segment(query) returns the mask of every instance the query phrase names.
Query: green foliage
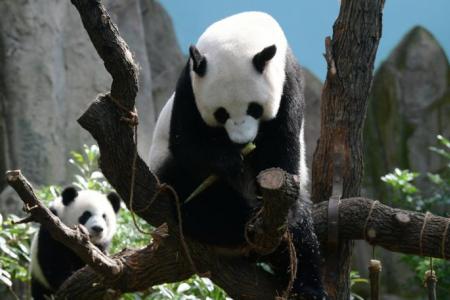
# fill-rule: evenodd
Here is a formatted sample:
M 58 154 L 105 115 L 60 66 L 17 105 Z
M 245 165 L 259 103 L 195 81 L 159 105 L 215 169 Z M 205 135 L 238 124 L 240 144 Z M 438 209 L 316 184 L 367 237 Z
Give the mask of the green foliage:
M 402 170 L 395 168 L 394 173 L 390 173 L 380 178 L 391 186 L 396 190 L 400 191 L 403 195 L 412 195 L 418 192 L 418 189 L 413 185 L 411 183 L 414 179 L 418 177 L 418 173 L 411 172 L 408 170 Z
M 350 274 L 350 284 L 351 290 L 353 290 L 356 284 L 367 284 L 369 283 L 368 279 L 364 278 L 361 277 L 358 271 L 351 271 Z M 364 298 L 352 291 L 352 292 L 351 293 L 351 300 L 364 300 Z
M 22 224 L 14 225 L 13 222 L 20 219 L 14 215 L 9 215 L 5 220 L 0 213 L 0 287 L 3 286 L 9 290 L 15 295 L 12 289 L 13 281 L 17 280 L 24 282 L 30 281 L 27 266 L 30 261 L 30 238 L 35 230 L 28 224 Z
M 89 145 L 83 145 L 83 148 L 81 152 L 71 151 L 71 157 L 68 162 L 73 165 L 77 170 L 79 172 L 74 175 L 75 179 L 76 180 L 72 183 L 81 190 L 88 189 L 100 191 L 105 193 L 110 192 L 112 188 L 106 180 L 104 176 L 99 170 L 98 163 L 99 153 L 99 149 L 97 145 L 87 146 Z
M 430 147 L 430 150 L 443 158 L 446 162 L 445 168 L 437 173 L 429 173 L 421 175 L 407 170 L 403 170 L 395 169 L 393 173 L 389 173 L 381 178 L 392 189 L 392 194 L 393 204 L 399 207 L 423 212 L 429 211 L 435 214 L 448 216 L 450 209 L 450 140 L 438 134 L 437 138 L 440 144 L 440 147 Z M 438 278 L 437 291 L 438 295 L 438 299 L 446 299 L 449 291 L 444 288 L 450 286 L 450 264 L 443 260 L 437 259 L 433 259 L 433 266 Z M 414 284 L 422 284 L 425 271 L 430 269 L 430 260 L 427 258 L 409 255 L 404 255 L 401 259 L 417 273 L 413 280 Z M 428 187 L 422 191 L 417 186 L 416 180 L 422 180 L 422 185 Z
M 433 269 L 436 273 L 438 280 L 436 288 L 437 295 L 437 299 L 447 299 L 449 293 L 448 289 L 450 285 L 450 265 L 447 261 L 440 259 L 433 259 Z M 430 269 L 430 259 L 417 256 L 407 255 L 402 256 L 402 260 L 415 271 L 415 276 L 410 281 L 415 284 L 423 285 L 424 275 L 426 271 Z
M 47 186 L 44 186 L 38 189 L 36 192 L 37 197 L 45 203 L 48 204 L 53 200 L 59 196 L 62 190 L 62 187 L 57 185 L 51 185 Z
M 135 299 L 158 300 L 185 300 L 204 299 L 208 300 L 212 299 L 217 300 L 227 300 L 229 299 L 224 291 L 216 286 L 207 278 L 203 278 L 196 276 L 194 276 L 185 281 L 176 283 L 164 284 L 157 286 L 153 288 L 151 294 L 147 295 L 143 298 L 136 298 L 136 295 L 125 295 L 122 299 L 129 300 Z

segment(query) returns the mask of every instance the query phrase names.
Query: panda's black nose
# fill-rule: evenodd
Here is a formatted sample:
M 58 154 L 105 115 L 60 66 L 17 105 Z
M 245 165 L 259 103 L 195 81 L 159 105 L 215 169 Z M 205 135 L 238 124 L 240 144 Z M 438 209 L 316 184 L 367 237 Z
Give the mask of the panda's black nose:
M 101 233 L 103 231 L 103 227 L 98 226 L 94 226 L 93 225 L 92 230 L 97 233 Z

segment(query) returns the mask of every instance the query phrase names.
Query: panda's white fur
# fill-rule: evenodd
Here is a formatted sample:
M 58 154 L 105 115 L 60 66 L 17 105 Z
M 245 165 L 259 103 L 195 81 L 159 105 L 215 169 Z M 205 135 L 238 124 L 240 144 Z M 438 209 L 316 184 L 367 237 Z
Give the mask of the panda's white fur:
M 262 121 L 273 119 L 278 112 L 285 79 L 285 64 L 287 45 L 287 40 L 280 26 L 270 15 L 260 12 L 244 12 L 221 20 L 209 26 L 199 39 L 196 46 L 200 53 L 207 59 L 207 76 L 199 76 L 191 70 L 192 85 L 198 109 L 204 121 L 210 126 L 221 126 L 214 117 L 214 112 L 220 107 L 225 108 L 230 116 L 224 126 L 231 140 L 236 143 L 242 144 L 252 141 L 258 133 L 259 119 L 257 120 L 247 114 L 248 103 L 255 102 L 263 107 Z M 276 53 L 265 68 L 263 74 L 259 74 L 251 62 L 256 53 L 271 45 L 276 45 Z
M 211 126 L 220 126 L 214 116 L 216 109 L 223 106 L 230 115 L 224 126 L 231 140 L 236 143 L 243 144 L 251 141 L 257 136 L 260 122 L 247 114 L 247 109 L 250 102 L 255 102 L 261 105 L 264 110 L 261 120 L 269 120 L 274 118 L 278 112 L 285 79 L 284 67 L 286 58 L 287 40 L 282 29 L 276 20 L 266 13 L 253 11 L 240 13 L 221 20 L 210 25 L 200 37 L 196 45 L 201 54 L 205 56 L 208 64 L 207 76 L 199 76 L 191 69 L 192 86 L 197 107 L 205 123 Z M 171 155 L 169 148 L 170 122 L 175 94 L 174 92 L 163 108 L 158 118 L 155 128 L 149 155 L 150 170 L 157 170 Z M 277 52 L 266 67 L 262 76 L 257 76 L 254 66 L 250 62 L 256 53 L 273 44 L 277 46 Z M 304 199 L 309 199 L 308 187 L 309 181 L 309 175 L 306 163 L 304 141 L 304 124 L 302 124 L 300 135 L 300 176 L 301 192 Z
M 31 247 L 31 263 L 29 269 L 30 274 L 38 281 L 44 286 L 48 289 L 51 289 L 50 285 L 47 280 L 42 271 L 42 269 L 39 263 L 38 256 L 39 249 L 38 247 L 38 243 L 39 231 L 37 231 L 33 237 Z
M 172 111 L 174 97 L 176 93 L 173 93 L 169 100 L 166 103 L 161 111 L 155 126 L 149 157 L 149 166 L 151 170 L 157 170 L 164 162 L 168 158 L 170 158 L 169 144 L 170 128 L 170 122 Z
M 192 86 L 197 107 L 205 123 L 211 126 L 221 126 L 214 117 L 214 112 L 220 107 L 224 107 L 230 115 L 224 126 L 231 140 L 236 143 L 244 144 L 253 140 L 258 133 L 259 121 L 248 115 L 247 110 L 249 103 L 254 102 L 259 104 L 264 108 L 261 120 L 269 120 L 274 118 L 278 112 L 285 79 L 285 73 L 284 69 L 287 49 L 287 41 L 283 31 L 277 21 L 267 14 L 262 12 L 244 12 L 225 18 L 209 26 L 199 39 L 196 45 L 199 51 L 205 56 L 208 63 L 207 76 L 198 76 L 195 72 L 191 71 Z M 170 120 L 175 92 L 163 108 L 158 118 L 155 128 L 149 155 L 149 162 L 151 170 L 156 170 L 170 156 L 169 147 Z M 276 54 L 265 68 L 263 74 L 258 74 L 251 62 L 255 54 L 265 48 L 275 44 L 277 48 Z
M 104 244 L 111 241 L 116 230 L 116 214 L 110 202 L 107 198 L 106 195 L 98 191 L 90 190 L 78 191 L 78 196 L 67 206 L 62 205 L 61 197 L 59 197 L 52 206 L 57 206 L 57 213 L 62 222 L 68 226 L 73 226 L 79 224 L 79 218 L 85 211 L 89 211 L 92 215 L 84 225 L 88 229 L 91 240 L 94 244 Z M 97 227 L 99 227 L 103 230 L 100 232 L 93 230 Z
M 208 63 L 208 75 L 201 77 L 191 70 L 192 84 L 197 106 L 204 122 L 211 126 L 220 126 L 214 118 L 214 112 L 219 107 L 224 107 L 232 115 L 224 125 L 232 141 L 243 143 L 253 140 L 258 132 L 259 121 L 247 115 L 246 110 L 250 102 L 256 102 L 262 105 L 264 109 L 263 119 L 268 120 L 275 117 L 279 109 L 282 90 L 285 79 L 284 68 L 286 56 L 287 40 L 279 24 L 268 14 L 261 12 L 245 12 L 222 19 L 208 27 L 198 40 L 197 47 L 206 58 Z M 173 93 L 162 109 L 156 123 L 149 155 L 149 165 L 151 170 L 157 170 L 171 155 L 169 149 L 170 121 L 175 93 Z M 263 76 L 254 76 L 256 71 L 254 67 L 248 61 L 252 59 L 255 53 L 268 46 L 273 45 L 274 41 L 278 51 L 265 70 Z M 309 175 L 305 157 L 304 136 L 304 123 L 300 135 L 301 146 L 300 157 L 300 177 L 301 189 L 304 199 L 308 199 L 308 191 Z M 222 47 L 217 47 L 217 43 L 228 45 L 224 51 Z M 233 82 L 229 82 L 220 78 L 233 78 Z M 233 89 L 228 88 L 233 85 Z
M 66 226 L 72 226 L 80 224 L 80 218 L 87 210 L 92 215 L 87 219 L 83 225 L 88 231 L 92 242 L 97 245 L 109 245 L 116 231 L 116 213 L 110 201 L 105 194 L 92 190 L 83 190 L 77 192 L 77 196 L 66 205 L 64 205 L 61 195 L 50 203 L 49 207 L 60 219 Z M 39 235 L 41 230 L 38 230 L 33 238 L 31 248 L 31 259 L 30 270 L 32 277 L 50 291 L 52 288 L 44 274 L 42 265 L 38 258 L 40 250 L 38 245 Z

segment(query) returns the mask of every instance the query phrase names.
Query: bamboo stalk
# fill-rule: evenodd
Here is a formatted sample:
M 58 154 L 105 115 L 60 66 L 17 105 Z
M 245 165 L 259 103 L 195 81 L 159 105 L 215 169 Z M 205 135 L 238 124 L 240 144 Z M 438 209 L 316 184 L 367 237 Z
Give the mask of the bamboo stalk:
M 186 200 L 185 203 L 187 203 L 190 201 L 218 180 L 219 178 L 216 174 L 212 174 L 206 178 L 191 194 Z M 244 157 L 251 153 L 256 147 L 256 145 L 252 143 L 248 143 L 241 151 L 242 156 Z

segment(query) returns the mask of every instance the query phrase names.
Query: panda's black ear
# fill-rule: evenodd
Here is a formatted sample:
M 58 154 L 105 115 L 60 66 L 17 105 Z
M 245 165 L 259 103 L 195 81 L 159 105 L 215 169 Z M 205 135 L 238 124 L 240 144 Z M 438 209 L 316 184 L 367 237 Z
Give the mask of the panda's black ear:
M 107 196 L 107 197 L 111 204 L 115 213 L 116 213 L 119 211 L 121 203 L 121 199 L 119 195 L 118 194 L 114 192 L 110 192 Z
M 254 56 L 252 61 L 254 66 L 258 72 L 263 73 L 265 67 L 267 62 L 272 59 L 275 55 L 277 50 L 276 45 L 272 45 L 265 48 Z
M 201 77 L 205 75 L 206 71 L 207 61 L 206 62 L 206 57 L 201 54 L 195 45 L 191 45 L 189 48 L 189 52 L 193 67 L 194 72 Z
M 74 187 L 70 186 L 64 189 L 61 194 L 63 204 L 66 206 L 73 202 L 76 197 L 78 196 L 78 192 L 77 191 Z

